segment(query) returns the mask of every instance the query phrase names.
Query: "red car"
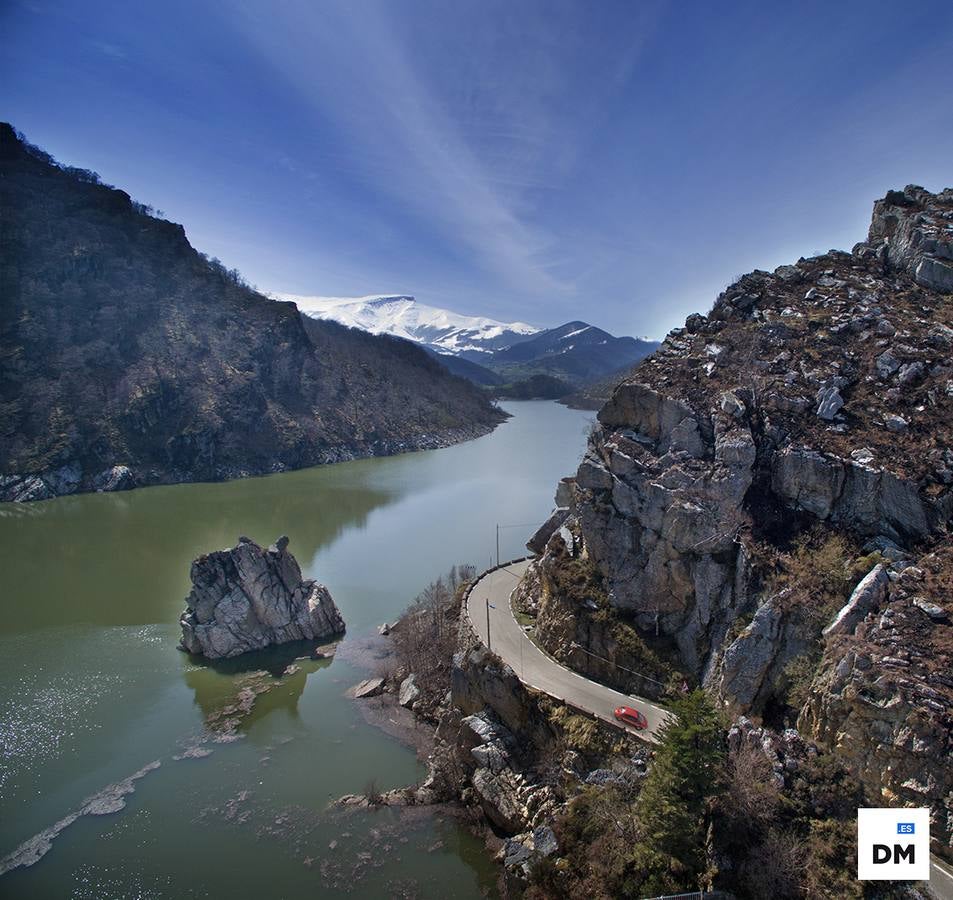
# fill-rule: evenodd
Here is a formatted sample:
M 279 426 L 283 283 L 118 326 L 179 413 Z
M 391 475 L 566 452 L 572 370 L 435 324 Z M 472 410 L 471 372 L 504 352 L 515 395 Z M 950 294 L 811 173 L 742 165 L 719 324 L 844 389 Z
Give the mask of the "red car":
M 640 730 L 645 729 L 648 724 L 646 717 L 639 711 L 633 707 L 621 706 L 614 709 L 614 715 L 617 720 L 625 724 Z

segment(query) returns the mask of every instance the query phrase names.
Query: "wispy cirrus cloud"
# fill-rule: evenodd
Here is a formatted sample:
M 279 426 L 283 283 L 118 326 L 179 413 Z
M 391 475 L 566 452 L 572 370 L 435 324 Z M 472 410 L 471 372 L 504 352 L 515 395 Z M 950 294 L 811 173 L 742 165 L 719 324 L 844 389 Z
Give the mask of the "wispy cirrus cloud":
M 404 211 L 443 235 L 514 291 L 535 294 L 572 291 L 573 283 L 556 273 L 561 261 L 558 236 L 535 216 L 538 194 L 558 189 L 577 158 L 580 110 L 573 106 L 572 67 L 566 64 L 566 24 L 556 5 L 549 20 L 512 14 L 489 18 L 482 8 L 459 6 L 459 14 L 474 16 L 464 49 L 442 46 L 438 35 L 414 34 L 406 19 L 395 21 L 391 5 L 373 2 L 317 6 L 297 0 L 269 11 L 265 22 L 256 8 L 244 6 L 236 21 L 247 39 L 306 101 L 315 125 L 347 134 L 348 155 L 327 161 L 342 173 L 392 197 Z M 621 56 L 606 62 L 608 89 L 626 74 L 639 50 L 634 41 Z M 526 55 L 511 54 L 521 32 L 526 32 Z M 449 67 L 453 77 L 441 81 L 438 72 Z

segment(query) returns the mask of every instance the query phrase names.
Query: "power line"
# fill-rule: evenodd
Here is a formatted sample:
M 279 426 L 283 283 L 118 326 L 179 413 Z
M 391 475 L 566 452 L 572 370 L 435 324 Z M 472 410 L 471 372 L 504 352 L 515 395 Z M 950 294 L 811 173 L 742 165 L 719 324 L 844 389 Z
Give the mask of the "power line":
M 665 683 L 644 674 L 621 665 L 610 659 L 603 657 L 588 650 L 575 642 L 572 642 L 570 646 L 598 659 L 604 661 L 617 668 L 635 675 L 659 685 L 664 688 L 666 686 Z
M 500 564 L 500 531 L 503 529 L 536 527 L 539 523 L 528 523 L 504 524 L 496 523 L 496 563 L 498 567 Z

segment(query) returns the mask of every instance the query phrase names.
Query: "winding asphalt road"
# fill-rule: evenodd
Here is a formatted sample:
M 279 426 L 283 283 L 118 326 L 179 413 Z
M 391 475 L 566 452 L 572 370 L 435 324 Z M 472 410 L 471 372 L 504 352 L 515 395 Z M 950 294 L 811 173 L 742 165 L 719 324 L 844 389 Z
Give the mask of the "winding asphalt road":
M 527 636 L 513 615 L 510 597 L 531 562 L 527 560 L 510 564 L 484 574 L 475 584 L 469 595 L 467 606 L 469 619 L 480 639 L 508 664 L 525 684 L 653 743 L 657 742 L 656 733 L 668 715 L 665 710 L 640 697 L 626 695 L 606 687 L 569 670 L 541 651 Z M 930 891 L 941 900 L 953 900 L 953 868 L 933 857 L 931 861 Z M 621 705 L 635 706 L 647 717 L 648 727 L 639 732 L 621 724 L 613 717 L 613 709 Z M 489 641 L 486 635 L 489 623 Z
M 522 682 L 555 698 L 651 742 L 657 742 L 656 733 L 669 714 L 665 710 L 640 697 L 623 694 L 588 679 L 566 668 L 544 653 L 529 639 L 513 615 L 509 598 L 529 565 L 529 561 L 520 561 L 486 573 L 475 584 L 468 597 L 468 616 L 480 639 L 515 671 Z M 633 706 L 645 715 L 649 726 L 640 732 L 619 722 L 613 717 L 613 710 L 622 705 Z M 489 604 L 489 641 L 487 637 L 487 600 Z

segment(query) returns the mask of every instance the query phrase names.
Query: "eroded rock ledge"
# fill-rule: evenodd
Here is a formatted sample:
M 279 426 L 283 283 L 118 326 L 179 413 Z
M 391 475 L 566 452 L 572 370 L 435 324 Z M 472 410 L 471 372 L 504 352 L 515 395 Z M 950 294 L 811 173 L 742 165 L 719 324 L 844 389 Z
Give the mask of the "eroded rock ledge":
M 286 551 L 290 539 L 283 535 L 266 550 L 246 537 L 241 537 L 235 547 L 198 557 L 191 565 L 192 590 L 186 601 L 187 607 L 180 620 L 183 650 L 213 659 L 236 656 L 243 653 L 297 640 L 322 640 L 345 631 L 344 621 L 326 587 L 312 580 L 302 579 L 300 567 L 292 554 Z

